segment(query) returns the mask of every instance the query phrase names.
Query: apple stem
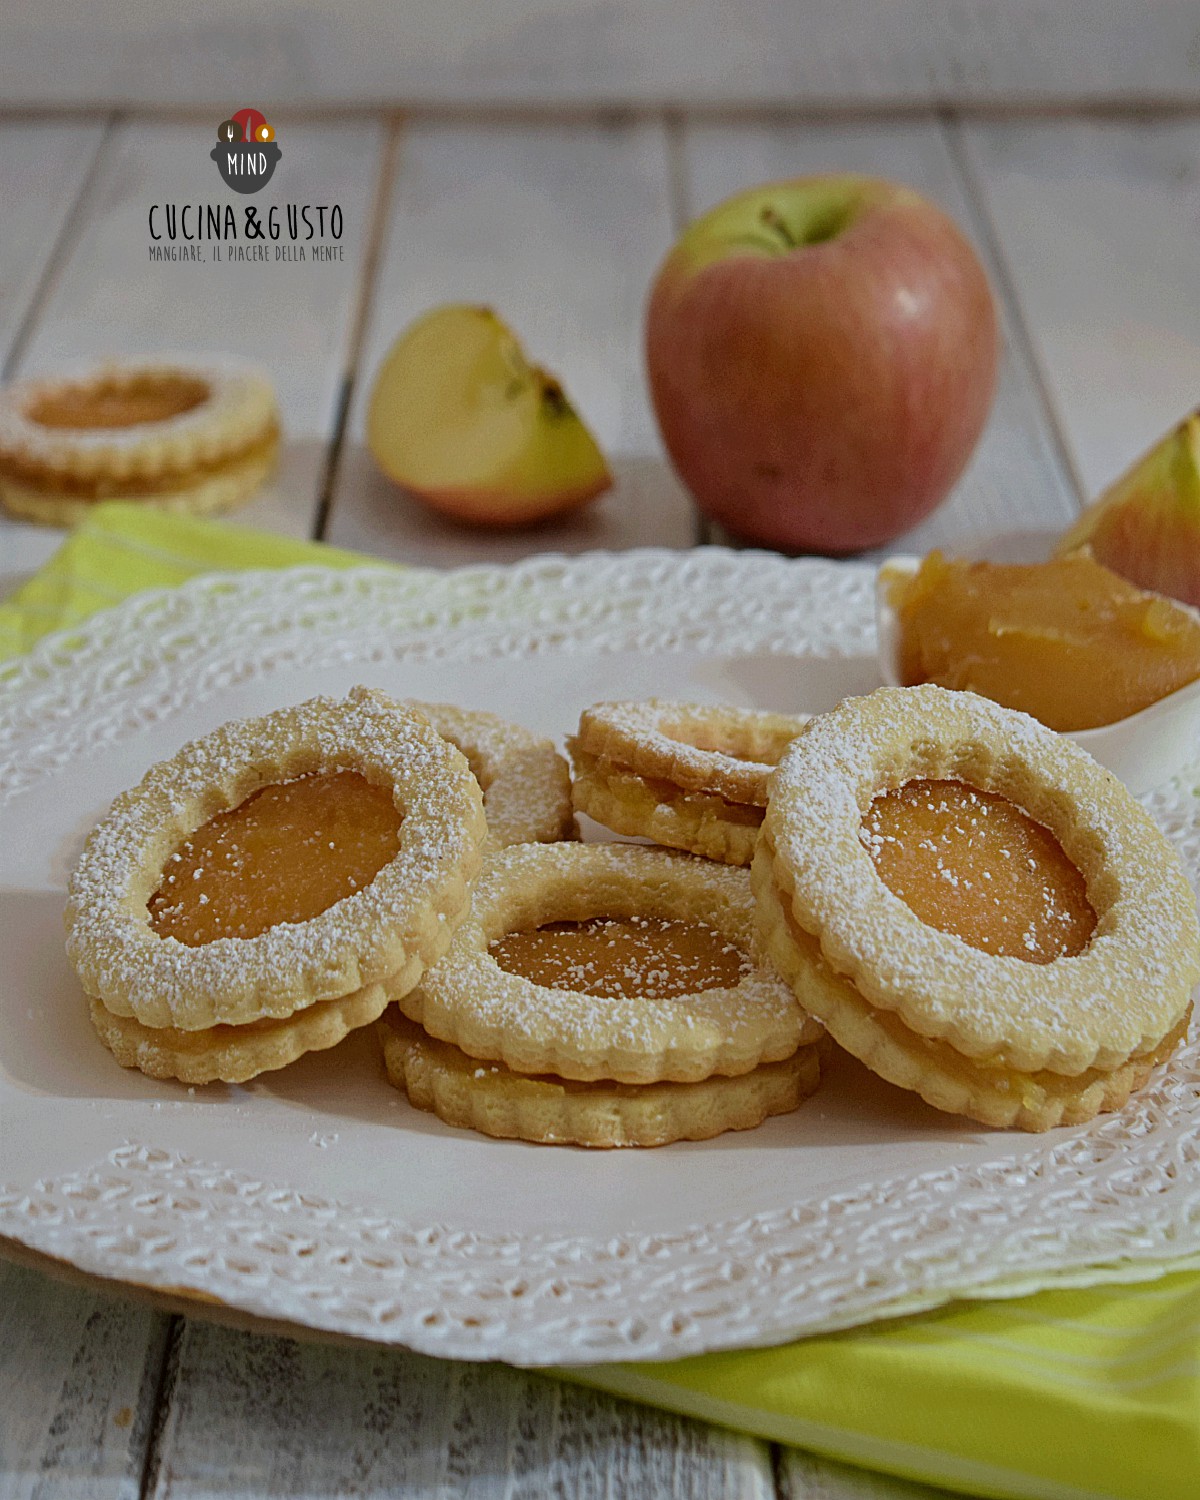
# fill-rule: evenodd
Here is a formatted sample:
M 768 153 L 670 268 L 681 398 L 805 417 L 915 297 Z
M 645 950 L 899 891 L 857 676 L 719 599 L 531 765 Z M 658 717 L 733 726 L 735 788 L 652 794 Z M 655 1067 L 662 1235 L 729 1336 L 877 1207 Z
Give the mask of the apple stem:
M 813 214 L 796 231 L 772 205 L 766 205 L 760 211 L 760 221 L 783 241 L 784 246 L 789 249 L 814 246 L 834 238 L 850 225 L 854 216 L 853 204 L 838 203 Z
M 760 214 L 761 221 L 769 228 L 778 234 L 788 248 L 795 248 L 798 243 L 786 222 L 774 207 L 768 205 L 763 207 Z

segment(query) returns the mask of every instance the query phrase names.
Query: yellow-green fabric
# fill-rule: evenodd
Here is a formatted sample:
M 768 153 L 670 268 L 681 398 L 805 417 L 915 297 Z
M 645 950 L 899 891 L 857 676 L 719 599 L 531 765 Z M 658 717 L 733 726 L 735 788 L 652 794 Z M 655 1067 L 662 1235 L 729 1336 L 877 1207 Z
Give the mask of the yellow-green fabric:
M 1052 1291 L 1005 1301 L 980 1301 L 765 1350 L 710 1355 L 666 1363 L 606 1366 L 564 1372 L 568 1378 L 860 1464 L 972 1494 L 1051 1500 L 1193 1500 L 1200 1498 L 1200 1273 L 1186 1270 L 1141 1285 Z M 348 553 L 212 521 L 173 517 L 122 504 L 101 505 L 37 576 L 0 608 L 0 660 L 140 589 L 171 586 L 203 571 L 286 566 L 310 562 L 342 567 L 369 560 Z
M 1009 1301 L 975 1302 L 766 1350 L 714 1354 L 672 1362 L 598 1367 L 567 1374 L 614 1392 L 855 1463 L 971 1494 L 1059 1500 L 1196 1500 L 1200 1493 L 1200 1274 L 1190 1271 L 1131 1286 L 1050 1291 Z
M 111 502 L 98 505 L 88 519 L 70 534 L 48 563 L 8 600 L 0 604 L 0 662 L 29 648 L 45 634 L 72 626 L 90 614 L 146 589 L 172 587 L 201 572 L 256 569 L 314 563 L 335 567 L 351 567 L 370 561 L 362 556 L 323 545 L 205 519 L 176 516 L 129 503 Z

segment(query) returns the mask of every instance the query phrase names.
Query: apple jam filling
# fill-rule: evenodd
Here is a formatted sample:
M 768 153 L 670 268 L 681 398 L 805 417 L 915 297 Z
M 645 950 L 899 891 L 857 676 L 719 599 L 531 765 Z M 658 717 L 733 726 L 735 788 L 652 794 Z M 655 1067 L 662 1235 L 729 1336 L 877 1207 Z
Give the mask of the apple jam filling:
M 374 785 L 356 771 L 314 774 L 261 789 L 235 808 L 214 816 L 176 850 L 166 864 L 159 887 L 148 903 L 151 926 L 158 934 L 195 947 L 222 937 L 251 938 L 277 924 L 304 922 L 367 885 L 398 851 L 401 819 L 389 788 Z
M 924 922 L 987 953 L 1043 963 L 1078 954 L 1087 946 L 1097 922 L 1082 877 L 1053 834 L 1005 797 L 952 781 L 915 780 L 874 800 L 863 821 L 861 837 L 883 882 Z
M 1200 677 L 1200 620 L 1171 599 L 1142 591 L 1081 553 L 1036 565 L 998 565 L 950 560 L 934 551 L 912 579 L 900 585 L 895 603 L 901 626 L 901 678 L 907 686 L 929 681 L 948 688 L 972 690 L 1005 706 L 1030 713 L 1054 730 L 1072 732 L 1112 723 L 1146 707 Z
M 190 412 L 209 398 L 209 387 L 203 380 L 180 373 L 157 372 L 107 379 L 101 378 L 82 384 L 60 386 L 40 396 L 26 412 L 28 419 L 44 427 L 82 430 L 95 429 L 121 429 L 144 424 L 166 422 Z
M 566 989 L 607 998 L 667 999 L 712 989 L 737 987 L 751 970 L 750 959 L 717 932 L 703 923 L 653 917 L 613 918 L 602 917 L 579 923 L 551 923 L 530 931 L 510 933 L 490 945 L 490 953 L 500 967 L 545 988 Z

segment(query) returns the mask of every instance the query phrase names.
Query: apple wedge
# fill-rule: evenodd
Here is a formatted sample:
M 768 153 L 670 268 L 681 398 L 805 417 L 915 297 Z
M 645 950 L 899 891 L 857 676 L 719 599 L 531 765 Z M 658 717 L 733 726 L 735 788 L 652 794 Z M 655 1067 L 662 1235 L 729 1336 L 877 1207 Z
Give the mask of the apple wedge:
M 1057 556 L 1087 546 L 1097 561 L 1142 588 L 1164 594 L 1191 605 L 1200 607 L 1200 408 L 1159 441 L 1085 511 L 1055 549 Z
M 375 378 L 367 415 L 367 444 L 381 471 L 430 508 L 466 522 L 497 527 L 524 525 L 585 504 L 611 486 L 611 474 L 602 453 L 555 378 L 528 361 L 515 335 L 489 307 L 449 304 L 433 310 L 412 324 L 390 349 Z

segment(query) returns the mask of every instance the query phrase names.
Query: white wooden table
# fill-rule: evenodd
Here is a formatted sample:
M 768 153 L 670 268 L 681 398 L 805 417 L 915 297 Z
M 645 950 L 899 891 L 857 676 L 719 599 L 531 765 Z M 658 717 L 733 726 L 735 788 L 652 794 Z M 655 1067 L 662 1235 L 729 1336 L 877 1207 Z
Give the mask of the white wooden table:
M 966 226 L 989 265 L 1001 305 L 1006 350 L 998 399 L 983 444 L 950 502 L 904 544 L 954 546 L 1012 532 L 1061 529 L 1081 503 L 1200 397 L 1200 118 L 1175 104 L 1171 111 L 1030 116 L 910 109 L 891 118 L 654 110 L 483 115 L 445 107 L 403 118 L 369 111 L 273 118 L 285 158 L 263 200 L 341 203 L 346 219 L 344 264 L 215 267 L 147 264 L 149 204 L 212 200 L 219 185 L 207 156 L 218 114 L 0 116 L 0 357 L 6 378 L 82 355 L 212 347 L 260 358 L 276 375 L 289 437 L 280 478 L 237 519 L 399 560 L 449 566 L 546 550 L 692 545 L 704 532 L 662 458 L 639 366 L 641 303 L 654 267 L 685 220 L 734 189 L 767 178 L 845 167 L 908 180 L 941 202 Z M 926 1493 L 536 1376 L 397 1353 L 303 1344 L 168 1314 L 0 1262 L 0 1500 L 64 1495 L 76 1500 L 247 1495 L 624 1495 L 844 1498 Z M 409 506 L 375 477 L 361 447 L 363 394 L 384 349 L 407 319 L 448 298 L 493 301 L 539 359 L 560 374 L 613 459 L 619 483 L 598 507 L 536 533 L 491 538 L 446 526 Z M 1170 8 L 1179 42 L 1131 37 L 1130 64 L 1152 73 L 1154 45 L 1166 49 L 1165 102 L 1194 88 L 1183 6 Z M 58 534 L 8 523 L 0 527 L 0 593 L 11 588 L 53 551 Z M 647 98 L 683 90 L 664 44 L 662 90 L 643 80 Z M 1054 86 L 1054 46 L 1041 52 L 1042 95 Z M 1043 19 L 1086 8 L 1041 6 Z

